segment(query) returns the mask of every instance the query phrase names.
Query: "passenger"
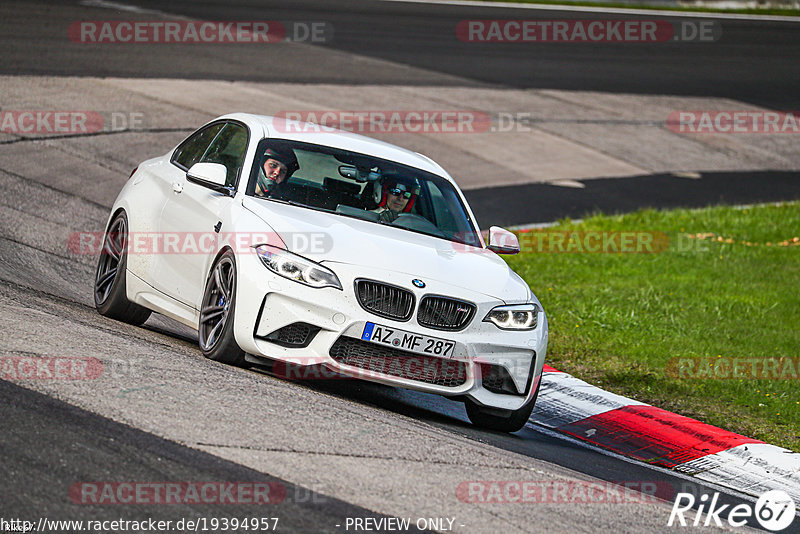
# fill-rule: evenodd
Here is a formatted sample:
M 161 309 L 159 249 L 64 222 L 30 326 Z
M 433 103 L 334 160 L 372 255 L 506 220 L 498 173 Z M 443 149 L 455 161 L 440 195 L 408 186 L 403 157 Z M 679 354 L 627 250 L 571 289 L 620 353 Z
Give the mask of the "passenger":
M 380 179 L 380 187 L 375 187 L 374 201 L 378 204 L 378 208 L 372 211 L 379 214 L 379 220 L 387 222 L 394 222 L 401 213 L 410 213 L 420 189 L 416 180 L 403 177 L 396 175 L 387 175 Z
M 260 166 L 255 189 L 255 195 L 263 197 L 269 197 L 283 199 L 288 191 L 288 179 L 299 167 L 296 157 L 291 149 L 279 150 L 280 149 L 267 148 L 263 156 L 263 164 Z

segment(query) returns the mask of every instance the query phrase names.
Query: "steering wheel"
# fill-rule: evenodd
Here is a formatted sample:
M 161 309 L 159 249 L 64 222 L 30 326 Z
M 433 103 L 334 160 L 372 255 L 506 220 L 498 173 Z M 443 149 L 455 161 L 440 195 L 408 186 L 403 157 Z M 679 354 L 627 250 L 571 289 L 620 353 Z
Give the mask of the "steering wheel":
M 446 237 L 444 233 L 435 225 L 427 219 L 419 215 L 411 213 L 401 213 L 393 223 L 394 225 L 441 237 Z

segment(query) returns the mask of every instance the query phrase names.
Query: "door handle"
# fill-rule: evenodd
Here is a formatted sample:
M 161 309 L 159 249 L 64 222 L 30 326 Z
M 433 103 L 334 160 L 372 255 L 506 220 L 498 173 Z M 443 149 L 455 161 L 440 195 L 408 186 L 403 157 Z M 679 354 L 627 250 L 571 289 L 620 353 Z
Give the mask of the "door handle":
M 172 184 L 172 188 L 173 192 L 177 193 L 181 193 L 183 189 L 183 184 L 176 182 L 175 182 Z

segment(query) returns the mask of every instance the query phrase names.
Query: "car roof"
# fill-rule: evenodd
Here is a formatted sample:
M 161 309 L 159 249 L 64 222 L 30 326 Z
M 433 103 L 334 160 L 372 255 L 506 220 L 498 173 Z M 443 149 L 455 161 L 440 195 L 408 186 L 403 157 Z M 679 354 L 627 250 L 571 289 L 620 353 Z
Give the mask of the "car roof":
M 230 113 L 214 120 L 235 119 L 246 124 L 253 130 L 263 129 L 263 137 L 268 137 L 298 141 L 332 147 L 370 155 L 397 162 L 439 175 L 455 183 L 451 176 L 439 165 L 426 156 L 383 141 L 346 131 L 325 127 L 323 131 L 318 125 L 300 121 L 289 121 L 280 117 L 247 113 Z

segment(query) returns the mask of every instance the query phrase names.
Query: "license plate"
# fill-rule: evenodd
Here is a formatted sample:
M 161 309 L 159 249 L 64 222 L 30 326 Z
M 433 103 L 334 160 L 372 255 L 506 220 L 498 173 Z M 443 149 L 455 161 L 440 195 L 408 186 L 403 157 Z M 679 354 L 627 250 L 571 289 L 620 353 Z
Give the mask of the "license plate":
M 455 345 L 454 341 L 418 334 L 367 322 L 360 339 L 367 341 L 421 354 L 443 357 L 452 357 Z

